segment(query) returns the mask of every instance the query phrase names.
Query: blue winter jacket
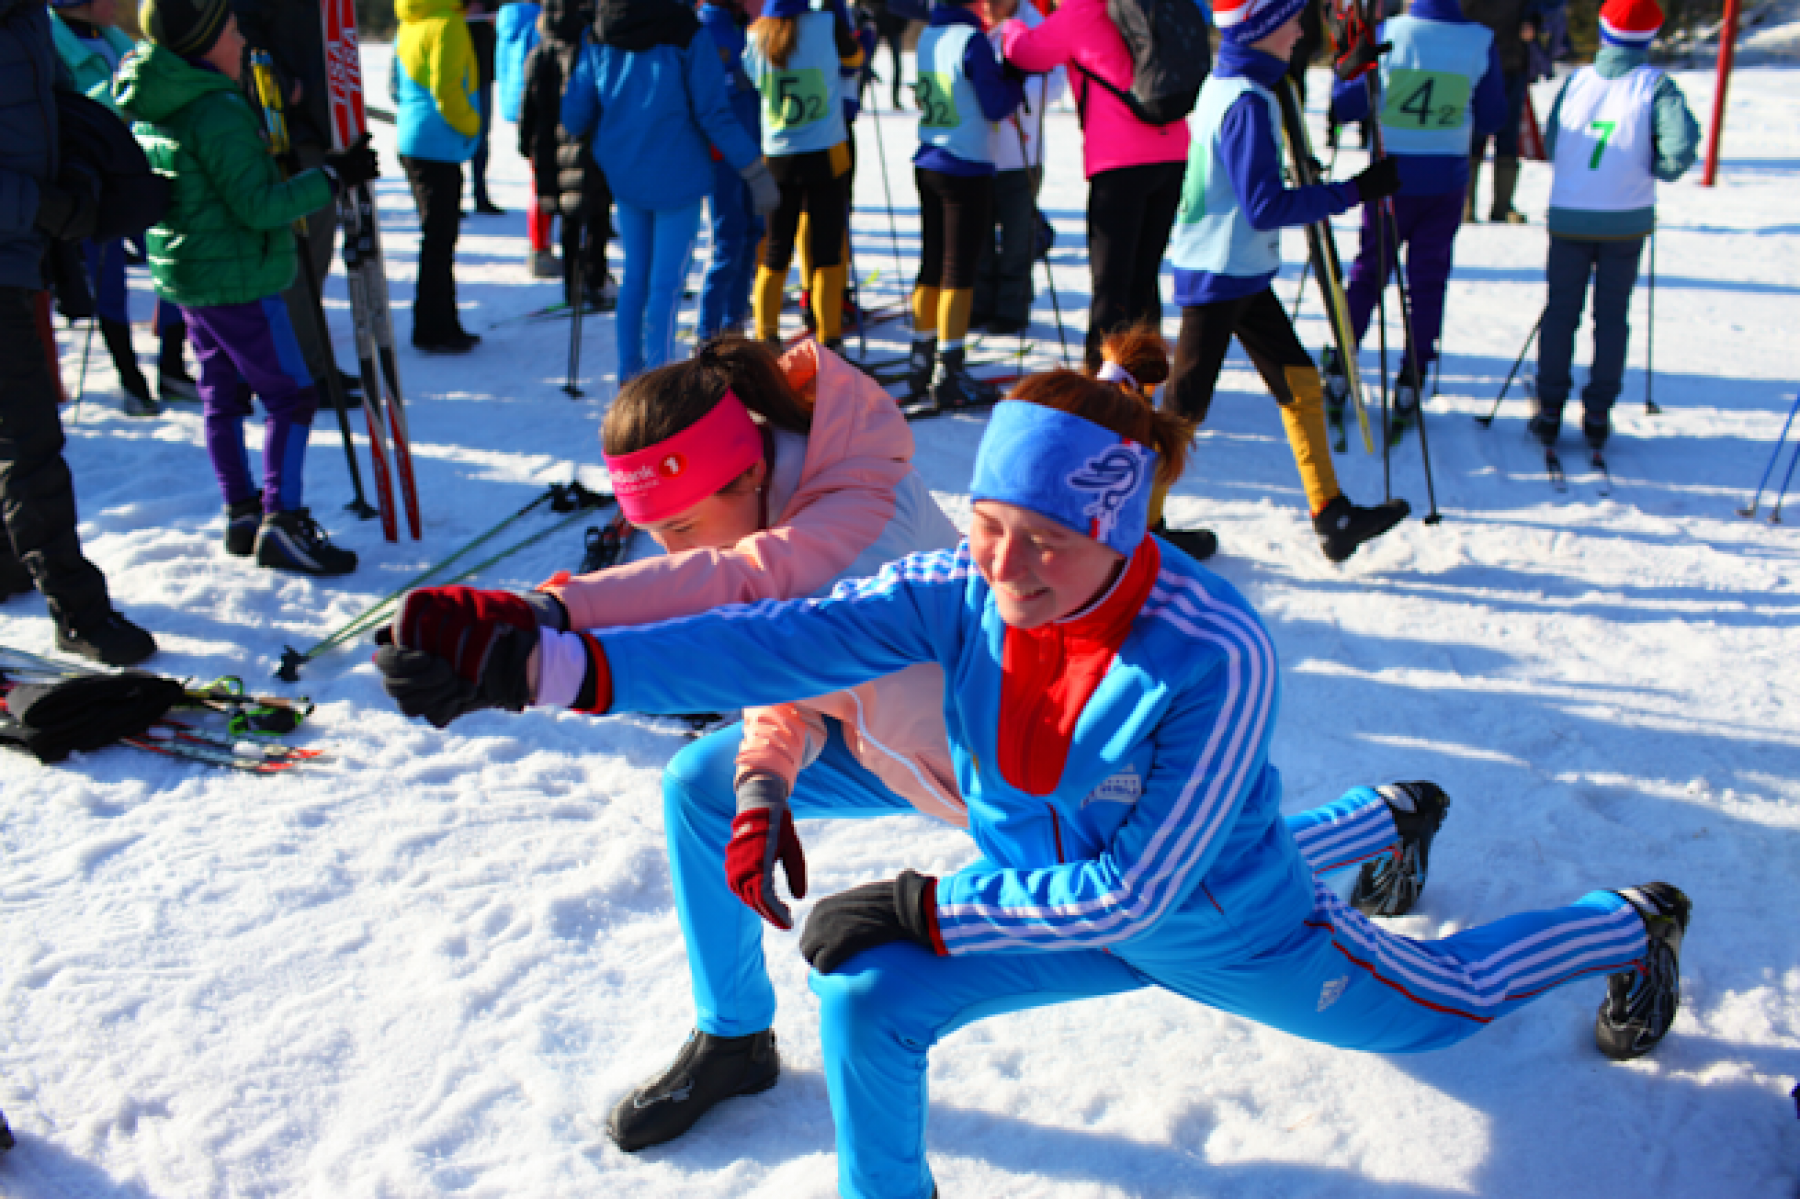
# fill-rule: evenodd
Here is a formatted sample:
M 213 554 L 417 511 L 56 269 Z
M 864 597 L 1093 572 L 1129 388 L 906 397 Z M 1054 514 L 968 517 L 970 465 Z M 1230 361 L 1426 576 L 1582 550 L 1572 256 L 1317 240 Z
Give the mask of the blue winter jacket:
M 729 104 L 725 73 L 712 35 L 698 28 L 686 45 L 659 44 L 637 52 L 591 43 L 583 48 L 563 99 L 561 118 L 566 131 L 577 137 L 593 134 L 594 154 L 618 200 L 642 209 L 667 210 L 697 203 L 711 192 L 713 179 L 710 150 L 714 145 L 733 169 L 744 170 L 760 156 L 758 144 L 745 131 Z
M 726 7 L 707 3 L 699 7 L 698 14 L 702 27 L 711 35 L 718 50 L 725 71 L 731 107 L 747 134 L 760 145 L 760 94 L 743 70 L 742 60 L 747 44 L 747 30 L 738 14 Z
M 66 72 L 54 52 L 49 13 L 40 0 L 0 0 L 0 286 L 37 290 L 43 287 L 42 260 L 48 242 L 35 227 L 40 182 L 54 180 L 58 169 L 58 118 L 52 91 L 60 79 L 69 87 Z
M 1151 542 L 1138 552 L 1160 552 L 1148 594 L 1076 724 L 1060 779 L 1048 795 L 1028 795 L 999 772 L 1003 649 L 1008 631 L 964 541 L 956 549 L 910 555 L 868 579 L 842 583 L 827 598 L 728 606 L 703 615 L 598 634 L 611 671 L 613 710 L 670 713 L 771 704 L 848 688 L 920 663 L 936 662 L 945 672 L 944 712 L 955 771 L 981 858 L 937 883 L 935 913 L 944 948 L 950 954 L 1103 948 L 1172 989 L 1196 996 L 1207 972 L 1275 947 L 1314 911 L 1311 878 L 1280 816 L 1281 783 L 1268 755 L 1279 704 L 1278 662 L 1270 635 L 1254 609 L 1232 586 L 1178 552 Z
M 998 54 L 982 29 L 979 17 L 969 8 L 950 3 L 940 3 L 931 10 L 931 26 L 966 24 L 975 27 L 977 35 L 969 39 L 962 58 L 963 73 L 975 90 L 983 118 L 996 123 L 1012 114 L 1024 99 L 1023 84 L 1004 75 Z M 945 149 L 923 144 L 914 156 L 915 167 L 953 175 L 974 176 L 994 174 L 993 164 L 969 162 Z
M 1222 157 L 1240 208 L 1254 229 L 1265 230 L 1307 225 L 1352 208 L 1359 201 L 1355 187 L 1347 182 L 1292 189 L 1284 184 L 1279 148 L 1281 133 L 1272 124 L 1267 105 L 1255 96 L 1245 93 L 1226 111 L 1220 122 Z M 1277 272 L 1243 276 L 1175 268 L 1175 303 L 1184 306 L 1195 306 L 1250 296 L 1266 287 Z M 1224 77 L 1244 77 L 1272 90 L 1286 74 L 1286 62 L 1233 41 L 1223 41 L 1212 73 Z M 1194 139 L 1211 136 L 1209 130 L 1194 129 Z
M 502 4 L 496 15 L 496 38 L 495 79 L 498 95 L 499 112 L 505 119 L 516 123 L 520 117 L 524 86 L 524 64 L 531 50 L 540 40 L 537 25 L 542 5 L 523 0 Z
M 1430 196 L 1466 190 L 1469 179 L 1468 155 L 1393 154 L 1394 158 L 1400 172 L 1402 196 Z M 1474 137 L 1478 139 L 1496 133 L 1506 121 L 1505 83 L 1500 67 L 1497 42 L 1490 46 L 1488 68 L 1475 86 L 1470 102 Z M 1369 115 L 1369 91 L 1363 79 L 1334 82 L 1331 103 L 1333 120 L 1344 124 L 1360 122 Z M 1414 0 L 1407 11 L 1415 18 L 1452 24 L 1472 24 L 1463 14 L 1459 0 Z M 1379 30 L 1376 41 L 1383 40 Z

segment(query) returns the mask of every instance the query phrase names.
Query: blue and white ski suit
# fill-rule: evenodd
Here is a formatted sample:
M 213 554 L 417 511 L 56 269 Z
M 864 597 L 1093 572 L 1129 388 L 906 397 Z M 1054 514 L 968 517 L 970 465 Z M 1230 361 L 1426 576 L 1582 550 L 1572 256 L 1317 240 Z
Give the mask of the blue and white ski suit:
M 934 1188 L 924 1155 L 926 1053 L 945 1034 L 988 1015 L 1156 985 L 1312 1040 L 1386 1053 L 1448 1046 L 1563 982 L 1638 966 L 1646 948 L 1643 922 L 1618 894 L 1595 891 L 1564 908 L 1517 915 L 1434 942 L 1399 937 L 1374 926 L 1315 880 L 1279 810 L 1281 782 L 1267 755 L 1278 709 L 1279 677 L 1273 642 L 1255 610 L 1227 583 L 1180 553 L 1160 554 L 1146 599 L 1074 728 L 1059 786 L 1048 796 L 1027 795 L 997 769 L 1009 716 L 1002 708 L 1004 624 L 965 543 L 954 549 L 913 555 L 819 599 L 730 606 L 705 615 L 598 634 L 610 668 L 614 710 L 668 713 L 777 702 L 852 686 L 920 662 L 937 662 L 946 674 L 944 710 L 956 770 L 981 858 L 937 883 L 937 922 L 948 957 L 904 941 L 861 954 L 836 974 L 811 976 L 821 1003 L 825 1068 L 838 1135 L 840 1188 L 845 1196 L 929 1196 Z M 1332 808 L 1345 815 L 1375 798 L 1355 790 Z M 713 663 L 707 674 L 669 666 L 673 661 Z M 1312 829 L 1329 828 L 1334 813 L 1325 810 Z M 1137 553 L 1159 554 L 1152 538 Z

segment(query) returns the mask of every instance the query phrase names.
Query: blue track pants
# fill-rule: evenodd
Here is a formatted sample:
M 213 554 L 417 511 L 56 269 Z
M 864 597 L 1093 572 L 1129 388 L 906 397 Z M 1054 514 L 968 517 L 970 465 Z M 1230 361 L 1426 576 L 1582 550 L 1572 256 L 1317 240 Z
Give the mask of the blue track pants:
M 697 238 L 702 202 L 674 209 L 658 210 L 640 208 L 615 199 L 616 218 L 625 255 L 624 271 L 615 314 L 620 386 L 643 371 L 664 365 L 673 358 L 677 314 Z
M 713 163 L 714 183 L 710 198 L 712 250 L 702 287 L 698 328 L 700 341 L 744 323 L 750 314 L 750 291 L 756 270 L 758 246 L 763 234 L 764 222 L 753 210 L 748 186 L 727 161 Z

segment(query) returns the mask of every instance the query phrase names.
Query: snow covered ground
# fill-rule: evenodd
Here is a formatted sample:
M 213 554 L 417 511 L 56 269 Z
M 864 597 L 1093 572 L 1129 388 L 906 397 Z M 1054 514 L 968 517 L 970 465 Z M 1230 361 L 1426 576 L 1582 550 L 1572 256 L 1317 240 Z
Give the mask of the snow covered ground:
M 1577 472 L 1567 498 L 1551 494 L 1513 398 L 1491 431 L 1477 427 L 1542 303 L 1543 226 L 1466 229 L 1448 303 L 1447 361 L 1429 425 L 1441 526 L 1412 521 L 1335 569 L 1315 549 L 1277 414 L 1244 359 L 1234 358 L 1172 518 L 1220 530 L 1218 569 L 1268 617 L 1287 670 L 1277 758 L 1296 809 L 1363 782 L 1430 776 L 1456 797 L 1422 907 L 1400 927 L 1426 937 L 1601 887 L 1668 877 L 1694 897 L 1681 1019 L 1650 1060 L 1611 1066 L 1591 1046 L 1598 982 L 1560 992 L 1448 1053 L 1376 1058 L 1318 1048 L 1155 992 L 986 1022 L 950 1038 L 933 1059 L 932 1162 L 945 1196 L 1743 1196 L 1793 1193 L 1800 1139 L 1788 1090 L 1800 1074 L 1800 683 L 1800 545 L 1792 529 L 1737 518 L 1792 399 L 1800 305 L 1800 75 L 1749 69 L 1734 80 L 1721 185 L 1664 187 L 1657 262 L 1656 419 L 1642 408 L 1646 288 L 1641 287 L 1610 499 Z M 0 1101 L 21 1143 L 0 1165 L 0 1195 L 48 1196 L 825 1196 L 834 1192 L 833 1146 L 811 998 L 793 936 L 769 934 L 786 1071 L 777 1090 L 726 1106 L 678 1144 L 627 1158 L 604 1138 L 606 1109 L 678 1048 L 692 1017 L 662 845 L 658 771 L 684 740 L 666 721 L 479 715 L 440 733 L 394 712 L 361 645 L 312 664 L 303 686 L 322 706 L 299 740 L 333 757 L 295 777 L 246 778 L 112 748 L 53 768 L 0 756 Z M 306 645 L 572 470 L 601 485 L 595 430 L 613 382 L 610 319 L 587 323 L 585 402 L 562 395 L 566 325 L 496 322 L 556 298 L 523 272 L 525 177 L 505 126 L 495 133 L 496 194 L 508 217 L 467 219 L 458 256 L 466 323 L 487 340 L 466 360 L 401 355 L 426 516 L 424 542 L 391 545 L 340 511 L 349 493 L 334 422 L 322 418 L 307 469 L 313 507 L 365 563 L 351 579 L 322 583 L 259 571 L 221 552 L 219 506 L 192 406 L 148 423 L 119 416 L 109 366 L 89 366 L 89 399 L 67 423 L 87 545 L 127 611 L 161 638 L 160 671 L 265 684 L 283 644 Z M 971 854 L 965 838 L 917 817 L 804 828 L 816 897 L 905 867 L 951 871 Z M 862 122 L 856 253 L 871 296 L 898 298 L 913 267 L 892 259 L 875 133 L 889 161 L 904 259 L 916 231 L 909 116 Z M 1078 131 L 1057 115 L 1044 205 L 1059 231 L 1054 274 L 1064 316 L 1079 327 L 1086 305 Z M 980 420 L 919 425 L 919 468 L 958 521 Z M 401 340 L 407 334 L 417 219 L 392 157 L 380 190 Z M 487 585 L 526 586 L 580 558 L 574 528 L 484 575 Z M 0 607 L 0 643 L 48 652 L 42 603 L 28 596 Z M 1354 448 L 1338 465 L 1354 498 L 1381 496 L 1382 463 Z M 1395 457 L 1394 490 L 1427 507 L 1416 442 Z M 1034 364 L 1051 361 L 1056 332 L 1047 293 L 1037 303 Z M 1520 207 L 1543 213 L 1548 169 L 1526 166 Z M 1680 77 L 1697 113 L 1711 101 L 1708 76 Z M 1316 348 L 1325 328 L 1309 293 L 1300 330 Z M 1293 234 L 1280 294 L 1292 296 L 1303 240 Z M 76 379 L 80 340 L 64 335 L 64 377 Z M 331 315 L 350 346 L 340 278 Z M 371 47 L 367 77 L 386 78 L 385 54 Z

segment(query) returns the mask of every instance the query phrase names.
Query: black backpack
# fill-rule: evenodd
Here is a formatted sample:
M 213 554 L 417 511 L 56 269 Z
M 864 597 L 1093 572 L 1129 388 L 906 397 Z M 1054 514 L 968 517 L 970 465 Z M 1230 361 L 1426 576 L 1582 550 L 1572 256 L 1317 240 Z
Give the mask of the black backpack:
M 1160 126 L 1183 120 L 1193 109 L 1211 64 L 1210 28 L 1196 0 L 1107 0 L 1107 14 L 1121 35 L 1131 55 L 1134 69 L 1128 92 L 1078 66 L 1082 74 L 1112 93 L 1143 123 Z

